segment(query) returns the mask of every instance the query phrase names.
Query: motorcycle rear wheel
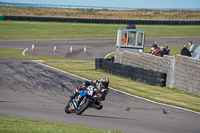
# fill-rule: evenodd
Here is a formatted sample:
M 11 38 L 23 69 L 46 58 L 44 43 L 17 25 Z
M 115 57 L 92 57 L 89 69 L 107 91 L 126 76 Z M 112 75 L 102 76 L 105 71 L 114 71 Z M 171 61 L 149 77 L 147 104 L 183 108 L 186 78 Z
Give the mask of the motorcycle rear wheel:
M 77 110 L 76 114 L 79 115 L 80 115 L 90 106 L 91 102 L 90 98 L 86 97 L 82 99 L 81 103 L 80 103 L 78 108 L 81 108 Z

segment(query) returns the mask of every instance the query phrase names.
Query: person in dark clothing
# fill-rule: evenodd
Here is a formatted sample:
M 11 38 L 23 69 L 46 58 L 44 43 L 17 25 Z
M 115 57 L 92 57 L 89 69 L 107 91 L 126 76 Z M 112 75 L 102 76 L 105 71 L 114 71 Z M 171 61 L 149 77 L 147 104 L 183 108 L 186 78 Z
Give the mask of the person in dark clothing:
M 165 56 L 163 55 L 168 55 L 167 52 L 167 50 L 163 47 L 165 46 L 161 46 L 160 49 L 161 49 L 160 54 L 161 57 Z
M 181 51 L 181 55 L 187 56 L 191 57 L 191 54 L 189 50 L 188 50 L 186 45 L 184 45 L 182 50 Z
M 154 49 L 159 49 L 160 50 L 157 45 L 158 44 L 153 44 L 152 47 L 156 48 Z
M 170 53 L 170 49 L 168 48 L 168 44 L 167 46 L 166 44 L 164 49 L 166 50 L 166 54 L 169 55 Z

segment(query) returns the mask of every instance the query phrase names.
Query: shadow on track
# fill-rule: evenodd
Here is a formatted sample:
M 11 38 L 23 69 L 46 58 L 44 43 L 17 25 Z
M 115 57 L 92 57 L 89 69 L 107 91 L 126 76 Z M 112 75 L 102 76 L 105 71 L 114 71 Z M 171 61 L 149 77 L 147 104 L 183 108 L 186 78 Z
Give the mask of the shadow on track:
M 90 115 L 86 115 L 82 114 L 81 116 L 85 116 L 99 118 L 105 118 L 112 119 L 125 120 L 135 120 L 140 121 L 138 119 L 134 119 L 126 118 L 114 117 L 108 116 L 104 116 Z

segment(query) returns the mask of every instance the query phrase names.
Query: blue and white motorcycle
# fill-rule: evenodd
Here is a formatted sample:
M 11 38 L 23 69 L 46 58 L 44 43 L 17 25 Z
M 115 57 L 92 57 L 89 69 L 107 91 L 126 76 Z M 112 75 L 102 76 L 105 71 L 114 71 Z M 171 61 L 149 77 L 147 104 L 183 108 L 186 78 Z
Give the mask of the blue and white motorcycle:
M 101 91 L 99 91 L 94 87 L 92 85 L 90 86 L 89 86 L 84 90 L 78 93 L 74 99 L 65 107 L 65 112 L 68 114 L 72 113 L 76 113 L 77 115 L 81 115 L 86 109 L 93 106 L 93 103 L 94 105 L 97 99 L 99 99 L 100 101 L 101 97 Z

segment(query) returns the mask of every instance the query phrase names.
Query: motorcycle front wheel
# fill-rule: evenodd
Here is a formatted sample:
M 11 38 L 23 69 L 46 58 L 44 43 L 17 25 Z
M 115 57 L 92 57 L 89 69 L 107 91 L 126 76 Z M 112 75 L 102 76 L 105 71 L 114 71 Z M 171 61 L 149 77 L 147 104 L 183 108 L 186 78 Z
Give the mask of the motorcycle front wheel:
M 91 102 L 90 98 L 86 97 L 84 97 L 80 103 L 78 107 L 78 109 L 76 113 L 78 115 L 80 115 L 90 106 Z
M 70 114 L 71 112 L 69 110 L 69 105 L 70 104 L 66 105 L 65 109 L 65 113 Z

